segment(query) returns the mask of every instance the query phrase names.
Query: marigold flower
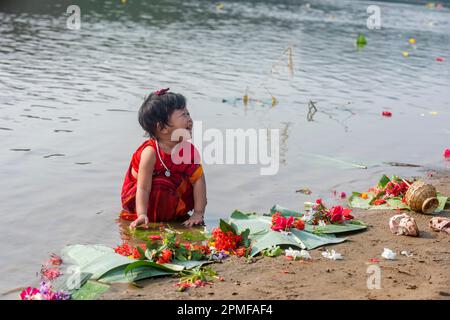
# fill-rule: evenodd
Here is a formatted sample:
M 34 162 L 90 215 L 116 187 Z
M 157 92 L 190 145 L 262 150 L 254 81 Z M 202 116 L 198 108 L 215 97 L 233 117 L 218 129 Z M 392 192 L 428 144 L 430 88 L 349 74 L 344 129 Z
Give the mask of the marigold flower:
M 163 249 L 161 252 L 160 256 L 158 258 L 157 263 L 162 264 L 169 263 L 171 261 L 172 255 L 172 251 L 168 249 Z
M 363 199 L 367 199 L 368 198 L 368 194 L 367 193 L 363 193 L 359 196 Z

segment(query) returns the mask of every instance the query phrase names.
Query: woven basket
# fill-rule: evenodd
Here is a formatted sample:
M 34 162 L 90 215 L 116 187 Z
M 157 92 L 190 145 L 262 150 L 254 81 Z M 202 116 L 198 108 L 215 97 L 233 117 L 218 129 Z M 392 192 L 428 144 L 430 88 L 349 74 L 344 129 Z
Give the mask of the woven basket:
M 425 183 L 424 181 L 418 180 L 411 185 L 408 190 L 405 196 L 406 202 L 411 209 L 416 212 L 427 214 L 432 214 L 440 204 L 436 196 L 436 191 L 435 187 L 430 184 Z

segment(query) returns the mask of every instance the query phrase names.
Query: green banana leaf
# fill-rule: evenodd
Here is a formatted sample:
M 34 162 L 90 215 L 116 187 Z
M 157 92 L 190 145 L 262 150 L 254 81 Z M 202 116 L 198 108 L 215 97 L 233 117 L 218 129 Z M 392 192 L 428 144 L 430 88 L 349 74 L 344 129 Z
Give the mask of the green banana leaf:
M 357 231 L 366 229 L 368 227 L 361 221 L 357 220 L 353 220 L 340 225 L 334 224 L 329 224 L 325 226 L 315 226 L 308 223 L 305 224 L 305 231 L 312 233 L 321 234 L 332 234 Z M 280 212 L 281 215 L 286 216 L 302 217 L 304 215 L 289 209 L 288 209 L 276 204 L 270 210 L 271 214 L 274 214 L 276 212 Z
M 103 284 L 96 281 L 91 281 L 91 280 L 87 282 L 81 287 L 81 288 L 73 293 L 71 298 L 74 300 L 94 300 L 104 293 L 109 289 L 109 285 Z
M 263 250 L 275 246 L 279 246 L 294 247 L 302 249 L 312 249 L 329 244 L 340 243 L 346 240 L 346 238 L 337 238 L 333 235 L 318 235 L 305 231 L 293 229 L 288 233 L 284 233 L 271 230 L 271 217 L 257 215 L 255 214 L 245 214 L 237 210 L 236 210 L 231 214 L 230 223 L 238 234 L 246 229 L 249 229 L 252 249 L 250 255 L 254 256 Z
M 147 278 L 172 274 L 186 269 L 190 269 L 210 262 L 208 261 L 182 261 L 174 260 L 173 263 L 161 265 L 148 261 L 141 261 L 128 258 L 115 253 L 113 249 L 102 245 L 72 245 L 62 249 L 62 258 L 66 261 L 73 262 L 80 268 L 80 272 L 90 275 L 90 280 L 96 280 L 103 283 L 126 283 L 141 280 Z M 127 267 L 134 264 L 133 272 L 126 273 Z
M 372 205 L 371 202 L 374 198 L 374 193 L 369 191 L 367 199 L 361 198 L 361 193 L 357 192 L 353 192 L 349 199 L 349 205 L 353 208 L 357 208 L 369 210 L 382 210 L 403 209 L 410 210 L 409 206 L 401 201 L 403 200 L 399 197 L 395 198 L 387 199 L 385 204 L 379 205 Z M 438 194 L 437 197 L 439 204 L 438 208 L 433 212 L 436 213 L 443 211 L 448 200 L 448 197 Z

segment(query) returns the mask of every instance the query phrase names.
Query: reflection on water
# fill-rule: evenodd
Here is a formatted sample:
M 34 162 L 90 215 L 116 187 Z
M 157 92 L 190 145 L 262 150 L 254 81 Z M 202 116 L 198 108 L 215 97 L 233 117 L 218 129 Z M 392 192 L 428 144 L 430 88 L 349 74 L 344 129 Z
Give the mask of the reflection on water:
M 146 94 L 162 86 L 186 94 L 193 120 L 202 120 L 204 128 L 232 129 L 237 128 L 279 128 L 281 140 L 280 171 L 276 176 L 259 176 L 259 166 L 241 165 L 205 165 L 208 189 L 207 227 L 215 225 L 219 217 L 226 217 L 235 209 L 265 212 L 275 203 L 298 210 L 305 201 L 317 197 L 332 199 L 332 189 L 351 191 L 372 185 L 381 173 L 413 175 L 419 168 L 386 166 L 385 162 L 402 162 L 421 165 L 443 166 L 442 153 L 449 141 L 449 74 L 450 12 L 446 1 L 442 10 L 404 3 L 379 2 L 382 14 L 382 30 L 366 30 L 366 8 L 372 1 L 314 1 L 308 6 L 306 1 L 226 1 L 220 10 L 211 1 L 152 1 L 136 0 L 122 5 L 120 1 L 80 1 L 82 24 L 80 30 L 67 30 L 65 10 L 71 1 L 16 1 L 0 2 L 0 155 L 2 190 L 1 262 L 1 272 L 11 275 L 0 280 L 1 291 L 31 282 L 40 263 L 48 254 L 69 243 L 102 243 L 113 246 L 121 241 L 115 219 L 120 208 L 120 187 L 132 153 L 144 138 L 136 120 L 136 112 Z M 293 76 L 289 72 L 289 57 L 271 74 L 271 69 L 291 44 Z M 353 43 L 361 31 L 369 42 L 363 49 L 357 49 Z M 314 101 L 317 109 L 311 122 L 307 120 L 309 100 Z M 300 187 L 308 187 L 313 191 L 310 196 L 294 192 Z M 384 109 L 393 112 L 393 118 L 380 117 Z M 245 108 L 242 99 L 246 91 L 250 100 Z M 408 43 L 410 37 L 417 39 L 415 46 Z M 272 108 L 272 95 L 278 102 Z M 402 56 L 403 51 L 409 51 L 409 57 Z

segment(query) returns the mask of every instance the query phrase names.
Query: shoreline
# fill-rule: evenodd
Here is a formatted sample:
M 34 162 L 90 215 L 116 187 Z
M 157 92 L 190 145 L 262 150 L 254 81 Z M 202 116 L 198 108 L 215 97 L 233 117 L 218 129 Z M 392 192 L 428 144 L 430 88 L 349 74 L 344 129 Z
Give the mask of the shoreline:
M 220 263 L 213 264 L 212 268 L 226 281 L 215 281 L 213 285 L 199 288 L 192 288 L 184 292 L 178 292 L 175 285 L 179 280 L 175 277 L 167 277 L 147 279 L 139 282 L 140 288 L 127 284 L 115 284 L 99 298 L 104 300 L 117 299 L 211 299 L 218 300 L 241 299 L 306 299 L 310 300 L 321 299 L 369 300 L 374 299 L 450 299 L 450 275 L 448 271 L 450 264 L 450 236 L 445 233 L 432 231 L 427 225 L 432 216 L 411 212 L 409 213 L 416 221 L 420 231 L 420 237 L 397 236 L 391 233 L 388 224 L 389 218 L 398 212 L 394 210 L 375 210 L 371 211 L 356 209 L 352 212 L 369 226 L 365 232 L 349 234 L 346 242 L 326 247 L 335 250 L 344 256 L 343 260 L 334 261 L 322 257 L 321 252 L 324 247 L 309 251 L 313 261 L 288 261 L 283 255 L 275 258 L 256 256 L 249 263 L 243 258 L 231 257 Z M 422 179 L 433 184 L 439 192 L 450 196 L 450 170 L 432 170 L 434 176 L 430 177 L 424 172 Z M 370 275 L 367 268 L 372 265 L 380 266 L 381 274 L 381 289 L 367 289 L 367 282 Z M 389 248 L 398 254 L 396 260 L 386 260 L 380 256 L 384 248 Z M 448 204 L 445 209 L 435 216 L 450 217 L 450 209 Z M 409 257 L 399 254 L 403 249 L 414 255 Z M 378 259 L 380 262 L 371 262 L 370 259 Z

